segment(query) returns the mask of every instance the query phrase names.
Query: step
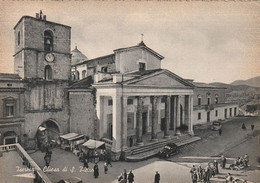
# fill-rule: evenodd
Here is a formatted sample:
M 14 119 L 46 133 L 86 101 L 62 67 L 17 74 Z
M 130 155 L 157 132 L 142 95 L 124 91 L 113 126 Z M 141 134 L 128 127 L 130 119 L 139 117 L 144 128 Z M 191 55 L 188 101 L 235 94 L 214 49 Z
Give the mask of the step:
M 190 139 L 190 136 L 186 135 L 188 136 L 181 136 L 177 138 L 168 139 L 163 141 L 158 141 L 160 142 L 153 143 L 146 145 L 138 147 L 133 150 L 132 149 L 130 154 L 134 155 L 140 153 L 147 151 L 149 151 L 156 148 L 161 148 L 165 146 L 166 144 L 171 142 L 175 143 L 179 143 L 186 140 L 186 139 Z
M 143 152 L 138 154 L 131 155 L 126 157 L 126 161 L 130 161 L 134 162 L 135 161 L 139 161 L 147 159 L 154 156 L 159 153 L 160 148 L 155 148 L 155 146 L 152 150 Z M 198 137 L 191 137 L 188 139 L 186 139 L 180 142 L 176 143 L 176 144 L 178 147 L 186 145 L 197 141 L 201 139 Z M 176 142 L 174 141 L 173 141 L 174 143 Z M 162 145 L 161 149 L 163 147 Z

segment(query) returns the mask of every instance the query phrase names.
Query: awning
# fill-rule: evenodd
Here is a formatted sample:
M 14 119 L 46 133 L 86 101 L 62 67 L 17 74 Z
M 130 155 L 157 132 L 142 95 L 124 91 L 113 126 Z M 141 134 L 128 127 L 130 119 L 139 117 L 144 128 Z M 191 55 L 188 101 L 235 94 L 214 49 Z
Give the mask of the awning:
M 90 139 L 91 140 L 89 140 L 82 145 L 90 149 L 94 149 L 99 148 L 106 145 L 104 145 L 105 143 L 101 141 L 98 141 Z
M 76 140 L 80 138 L 84 137 L 84 135 L 80 135 L 67 139 L 71 141 Z
M 66 134 L 59 137 L 67 140 L 69 140 L 71 138 L 78 136 L 78 134 L 76 133 L 70 133 Z
M 40 131 L 42 131 L 46 130 L 46 128 L 41 126 L 37 129 Z

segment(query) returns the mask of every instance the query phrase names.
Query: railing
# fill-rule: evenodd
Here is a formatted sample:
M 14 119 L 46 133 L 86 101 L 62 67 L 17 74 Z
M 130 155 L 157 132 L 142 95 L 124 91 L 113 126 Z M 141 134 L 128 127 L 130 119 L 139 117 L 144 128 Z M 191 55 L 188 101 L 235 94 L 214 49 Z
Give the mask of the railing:
M 0 151 L 9 151 L 16 150 L 16 144 L 10 144 L 8 145 L 4 145 L 0 146 Z
M 23 160 L 23 164 L 27 166 L 28 168 L 33 169 L 31 170 L 35 172 L 34 173 L 35 177 L 34 182 L 39 183 L 51 183 L 50 179 L 46 176 L 46 175 L 34 161 L 22 147 L 19 143 L 15 144 L 12 144 L 0 146 L 0 150 L 3 151 L 16 150 L 19 155 L 22 159 Z
M 106 143 L 104 144 L 107 144 L 111 146 L 112 146 L 113 141 L 109 139 L 105 138 L 103 138 L 100 140 Z

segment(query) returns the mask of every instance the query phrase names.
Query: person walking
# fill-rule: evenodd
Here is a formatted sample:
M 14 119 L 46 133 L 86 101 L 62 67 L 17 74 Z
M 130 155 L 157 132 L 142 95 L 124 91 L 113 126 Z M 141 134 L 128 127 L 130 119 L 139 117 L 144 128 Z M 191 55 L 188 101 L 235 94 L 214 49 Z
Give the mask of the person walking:
M 128 181 L 129 183 L 133 183 L 134 181 L 134 173 L 133 175 L 132 171 L 131 169 L 128 175 Z
M 95 163 L 94 168 L 94 176 L 96 179 L 99 175 L 99 169 L 97 163 Z
M 156 171 L 154 179 L 154 183 L 159 183 L 160 181 L 160 175 L 158 171 Z
M 226 161 L 226 159 L 223 154 L 221 157 L 221 164 L 222 162 L 221 166 L 222 164 L 222 169 L 225 169 Z
M 123 173 L 122 172 L 118 178 L 118 182 L 120 183 L 124 183 Z
M 219 174 L 218 164 L 217 160 L 214 160 L 213 164 L 214 166 L 215 174 Z
M 251 129 L 253 132 L 254 128 L 254 124 L 251 124 Z
M 126 183 L 127 181 L 127 173 L 125 168 L 124 170 L 123 177 L 125 181 Z
M 247 154 L 245 154 L 243 160 L 244 158 L 245 166 L 246 167 L 248 167 L 249 158 Z
M 222 134 L 222 129 L 221 128 L 217 131 L 219 132 L 219 136 L 223 135 Z
M 104 173 L 107 174 L 108 168 L 106 161 L 104 164 Z
M 195 171 L 192 175 L 192 183 L 197 183 L 197 178 L 198 180 L 197 174 Z
M 88 160 L 86 159 L 84 159 L 84 163 L 83 168 L 89 168 L 88 164 Z
M 46 167 L 50 167 L 49 166 L 51 159 L 50 155 L 46 154 L 44 157 L 45 163 L 46 163 Z
M 203 170 L 200 164 L 197 169 L 198 177 L 198 178 L 200 181 L 203 180 Z

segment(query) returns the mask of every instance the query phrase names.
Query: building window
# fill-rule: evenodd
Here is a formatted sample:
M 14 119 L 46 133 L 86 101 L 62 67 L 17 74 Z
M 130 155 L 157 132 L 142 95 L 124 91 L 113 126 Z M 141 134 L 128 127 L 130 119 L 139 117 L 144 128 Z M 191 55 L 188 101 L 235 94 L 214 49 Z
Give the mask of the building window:
M 215 111 L 215 115 L 217 118 L 218 114 L 218 110 Z
M 101 72 L 107 73 L 107 69 L 108 71 L 107 67 L 102 67 L 101 70 Z
M 210 105 L 210 97 L 208 97 L 207 100 L 207 105 Z
M 230 108 L 230 117 L 232 117 L 232 108 Z
M 215 104 L 218 104 L 218 95 L 215 95 Z
M 111 98 L 109 101 L 108 99 L 108 104 L 109 106 L 113 105 L 113 100 Z
M 201 97 L 202 96 L 198 95 L 198 105 L 201 105 Z
M 48 65 L 46 66 L 45 67 L 44 75 L 45 74 L 44 76 L 45 80 L 52 80 L 52 69 L 50 65 Z
M 79 80 L 79 71 L 75 71 L 75 79 L 78 80 Z
M 86 70 L 83 70 L 82 73 L 82 78 L 85 78 L 86 76 Z
M 75 80 L 75 74 L 73 72 L 71 75 L 71 80 Z
M 198 120 L 202 119 L 201 118 L 201 113 L 198 113 Z
M 20 45 L 20 32 L 19 30 L 17 37 L 17 44 Z
M 133 99 L 127 99 L 127 105 L 133 105 Z
M 51 31 L 45 31 L 44 34 L 44 50 L 47 51 L 53 51 L 53 35 Z
M 238 115 L 237 114 L 237 108 L 234 108 L 234 116 Z
M 147 68 L 144 67 L 146 66 L 145 63 L 139 63 L 139 71 L 143 71 Z

